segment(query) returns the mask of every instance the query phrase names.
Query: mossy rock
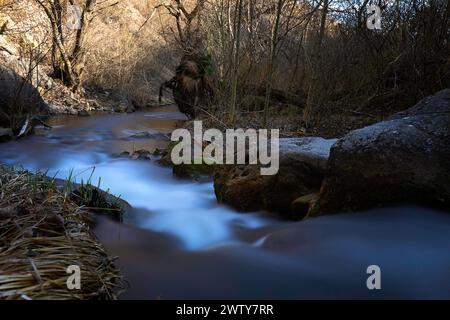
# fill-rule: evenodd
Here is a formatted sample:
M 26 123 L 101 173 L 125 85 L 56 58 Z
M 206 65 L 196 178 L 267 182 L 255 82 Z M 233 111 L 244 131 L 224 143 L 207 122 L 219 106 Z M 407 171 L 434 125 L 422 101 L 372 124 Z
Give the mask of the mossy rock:
M 174 176 L 181 178 L 186 178 L 196 180 L 211 177 L 214 173 L 215 164 L 210 159 L 202 158 L 200 164 L 182 164 L 173 166 L 173 172 Z
M 171 158 L 171 154 L 174 147 L 179 143 L 181 142 L 177 141 L 171 141 L 168 145 L 164 150 L 158 149 L 156 149 L 153 153 L 154 156 L 160 156 L 160 158 L 157 162 L 162 165 L 165 166 L 172 166 L 173 164 Z
M 298 219 L 300 219 L 306 216 L 311 208 L 313 207 L 319 196 L 319 194 L 317 193 L 312 193 L 300 197 L 294 200 L 291 205 L 291 209 L 292 215 Z
M 164 150 L 156 149 L 153 153 L 154 156 L 160 156 L 158 163 L 164 166 L 173 166 L 173 175 L 179 178 L 198 180 L 212 177 L 214 173 L 215 164 L 211 159 L 203 158 L 200 159 L 196 158 L 192 158 L 192 164 L 186 164 L 174 165 L 171 158 L 171 154 L 174 147 L 180 143 L 180 141 L 172 141 Z

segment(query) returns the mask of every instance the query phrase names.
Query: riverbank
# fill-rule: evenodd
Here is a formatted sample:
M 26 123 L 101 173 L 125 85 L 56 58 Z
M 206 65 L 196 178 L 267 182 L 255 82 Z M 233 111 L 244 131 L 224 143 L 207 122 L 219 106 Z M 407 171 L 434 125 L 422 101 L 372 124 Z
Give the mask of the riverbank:
M 92 214 L 85 206 L 77 205 L 69 194 L 58 188 L 56 182 L 41 173 L 34 174 L 26 171 L 0 165 L 0 299 L 117 299 L 123 287 L 121 273 L 114 264 L 115 258 L 108 253 L 91 230 Z M 72 273 L 66 272 L 71 265 L 79 267 L 82 284 L 80 290 L 69 290 L 67 282 Z

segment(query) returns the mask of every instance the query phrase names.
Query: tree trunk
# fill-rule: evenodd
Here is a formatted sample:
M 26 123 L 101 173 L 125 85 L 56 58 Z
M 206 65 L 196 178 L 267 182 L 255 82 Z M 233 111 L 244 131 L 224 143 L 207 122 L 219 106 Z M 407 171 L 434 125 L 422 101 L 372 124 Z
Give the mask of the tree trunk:
M 96 0 L 86 0 L 85 7 L 81 15 L 80 20 L 80 27 L 77 31 L 73 49 L 71 56 L 71 60 L 74 61 L 81 60 L 80 56 L 83 55 L 82 50 L 84 42 L 86 31 L 89 25 L 89 15 L 92 11 L 95 5 Z
M 321 89 L 321 81 L 325 80 L 320 78 L 320 74 L 321 54 L 322 46 L 325 34 L 326 22 L 328 11 L 329 0 L 323 0 L 323 6 L 320 27 L 319 33 L 316 45 L 314 51 L 313 58 L 311 58 L 310 68 L 311 76 L 311 82 L 309 87 L 307 101 L 303 116 L 307 127 L 313 122 L 318 111 L 316 107 L 320 107 L 320 101 L 318 101 L 318 97 L 322 94 Z
M 235 49 L 233 63 L 231 94 L 230 102 L 229 107 L 229 120 L 232 124 L 234 122 L 236 105 L 237 94 L 238 74 L 239 59 L 240 47 L 240 34 L 242 14 L 242 4 L 243 0 L 237 0 L 237 20 L 235 23 L 235 34 L 234 45 Z
M 59 52 L 64 66 L 64 70 L 65 78 L 64 80 L 69 87 L 73 87 L 77 84 L 77 80 L 76 76 L 73 72 L 72 64 L 63 44 L 63 37 L 61 33 L 60 34 L 61 23 L 58 23 L 58 11 L 55 5 L 58 6 L 53 2 L 49 2 L 52 7 L 49 9 L 41 0 L 37 0 L 38 4 L 42 7 L 46 14 L 50 22 L 51 27 L 52 31 L 52 39 L 53 45 L 57 48 Z M 58 1 L 55 2 L 58 3 Z
M 272 31 L 271 37 L 270 58 L 268 68 L 268 75 L 266 81 L 266 89 L 264 107 L 264 116 L 263 125 L 267 127 L 268 114 L 272 85 L 275 57 L 276 59 L 276 51 L 278 39 L 278 31 L 280 22 L 281 14 L 284 2 L 284 0 L 277 0 L 277 7 L 275 21 Z

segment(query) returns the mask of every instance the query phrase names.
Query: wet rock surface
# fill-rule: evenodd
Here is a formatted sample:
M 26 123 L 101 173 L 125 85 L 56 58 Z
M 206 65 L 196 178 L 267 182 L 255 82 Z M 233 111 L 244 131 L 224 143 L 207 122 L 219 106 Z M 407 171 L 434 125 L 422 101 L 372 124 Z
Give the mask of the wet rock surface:
M 259 165 L 218 165 L 214 177 L 214 185 L 216 196 L 219 201 L 229 205 L 241 211 L 267 210 L 276 212 L 288 218 L 301 219 L 305 213 L 292 210 L 292 202 L 297 198 L 319 191 L 325 172 L 329 150 L 336 140 L 332 139 L 327 140 L 319 137 L 303 137 L 299 138 L 286 138 L 280 139 L 280 167 L 278 173 L 272 176 L 261 175 Z
M 322 188 L 319 200 L 310 215 L 349 211 L 403 203 L 427 205 L 450 209 L 450 90 L 443 90 L 433 96 L 425 98 L 413 107 L 392 117 L 388 120 L 351 132 L 341 139 L 332 147 L 329 162 L 329 167 Z
M 151 160 L 153 155 L 150 151 L 146 150 L 136 150 L 138 151 L 131 152 L 125 151 L 118 154 L 114 154 L 113 157 L 118 158 L 130 158 L 134 160 Z

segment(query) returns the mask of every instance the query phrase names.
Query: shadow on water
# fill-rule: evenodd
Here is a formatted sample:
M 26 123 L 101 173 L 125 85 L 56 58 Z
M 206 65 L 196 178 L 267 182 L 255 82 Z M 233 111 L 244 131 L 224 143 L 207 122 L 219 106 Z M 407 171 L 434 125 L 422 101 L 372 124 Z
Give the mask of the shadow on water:
M 165 137 L 184 120 L 183 116 L 170 107 L 131 114 L 100 114 L 85 118 L 59 116 L 52 119 L 53 131 L 38 130 L 36 135 L 0 145 L 0 163 L 19 164 L 30 170 L 49 170 L 49 174 L 66 179 L 72 169 L 78 182 L 89 177 L 95 165 L 93 184 L 101 176 L 101 187 L 119 195 L 134 207 L 125 214 L 123 225 L 101 216 L 97 217 L 95 232 L 112 254 L 119 257 L 118 261 L 130 286 L 122 298 L 170 299 L 174 298 L 381 298 L 450 298 L 450 216 L 424 208 L 407 208 L 379 209 L 364 213 L 323 217 L 295 223 L 283 222 L 268 214 L 261 213 L 241 214 L 216 203 L 211 182 L 196 183 L 174 179 L 169 168 L 164 168 L 148 160 L 133 160 L 112 155 L 142 149 L 151 150 L 166 146 Z M 382 273 L 382 289 L 373 291 L 366 289 L 367 267 L 373 264 L 379 265 Z

